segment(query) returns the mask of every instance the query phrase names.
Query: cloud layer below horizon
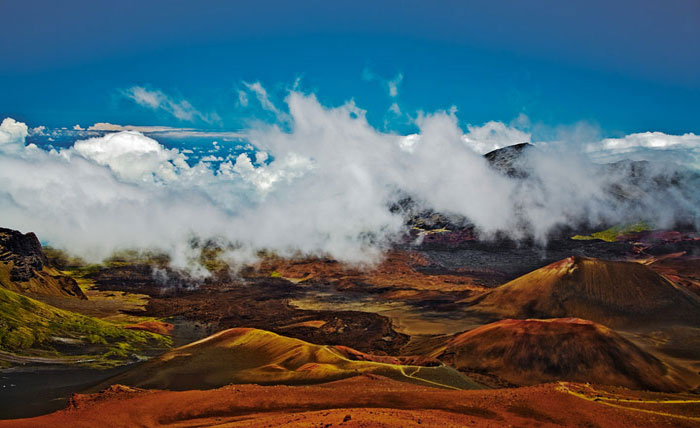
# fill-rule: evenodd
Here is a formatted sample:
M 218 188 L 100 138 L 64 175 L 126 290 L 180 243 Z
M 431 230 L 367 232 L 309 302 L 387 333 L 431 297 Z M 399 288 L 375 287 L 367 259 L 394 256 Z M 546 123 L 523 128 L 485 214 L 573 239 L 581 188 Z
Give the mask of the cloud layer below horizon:
M 533 237 L 543 242 L 554 227 L 581 223 L 600 224 L 645 220 L 664 226 L 680 219 L 698 224 L 700 199 L 694 186 L 669 189 L 656 187 L 650 177 L 635 177 L 634 189 L 645 188 L 633 201 L 622 202 L 607 191 L 613 186 L 632 189 L 629 165 L 605 170 L 598 165 L 624 159 L 656 161 L 650 171 L 658 177 L 688 170 L 700 170 L 700 136 L 689 134 L 677 136 L 654 132 L 634 134 L 621 138 L 583 141 L 564 135 L 556 141 L 541 143 L 527 157 L 528 179 L 510 179 L 489 166 L 482 153 L 531 139 L 528 131 L 496 121 L 460 130 L 455 112 L 420 113 L 415 120 L 420 132 L 411 136 L 375 130 L 365 119 L 365 112 L 351 102 L 338 107 L 324 107 L 313 95 L 290 91 L 284 109 L 271 104 L 260 87 L 248 85 L 254 96 L 268 103 L 283 124 L 258 124 L 235 134 L 253 145 L 254 151 L 189 163 L 186 151 L 168 147 L 143 132 L 111 126 L 115 132 L 76 141 L 70 148 L 46 150 L 25 142 L 30 129 L 24 124 L 7 117 L 0 126 L 0 226 L 36 232 L 40 238 L 90 260 L 99 260 L 122 248 L 158 249 L 169 253 L 175 266 L 197 269 L 188 244 L 191 238 L 214 239 L 232 245 L 226 256 L 236 262 L 251 262 L 259 249 L 271 249 L 283 255 L 307 254 L 328 256 L 351 263 L 371 262 L 406 231 L 403 217 L 388 208 L 401 197 L 409 195 L 424 207 L 467 218 L 485 239 L 503 232 L 516 239 Z M 186 110 L 190 107 L 160 99 L 149 107 Z

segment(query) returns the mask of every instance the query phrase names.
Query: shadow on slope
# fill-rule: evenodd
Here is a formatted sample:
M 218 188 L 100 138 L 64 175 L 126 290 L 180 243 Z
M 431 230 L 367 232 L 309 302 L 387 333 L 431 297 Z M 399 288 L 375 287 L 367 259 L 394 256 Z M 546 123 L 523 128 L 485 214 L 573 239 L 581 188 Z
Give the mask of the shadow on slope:
M 689 385 L 684 382 L 678 369 L 669 366 L 606 327 L 586 320 L 571 318 L 541 320 L 537 319 L 519 320 L 508 319 L 486 325 L 456 336 L 435 350 L 431 356 L 439 358 L 460 370 L 491 375 L 517 385 L 530 385 L 561 380 L 620 386 L 636 389 L 663 391 L 680 391 L 689 389 Z

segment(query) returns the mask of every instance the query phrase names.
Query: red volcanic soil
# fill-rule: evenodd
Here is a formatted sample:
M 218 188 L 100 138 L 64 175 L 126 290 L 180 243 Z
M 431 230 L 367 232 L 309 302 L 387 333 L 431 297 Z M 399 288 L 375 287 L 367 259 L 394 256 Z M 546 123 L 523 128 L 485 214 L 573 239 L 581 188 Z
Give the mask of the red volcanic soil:
M 669 248 L 691 248 L 696 247 L 698 241 L 700 241 L 700 235 L 696 232 L 689 232 L 669 231 L 655 230 L 651 231 L 634 232 L 618 236 L 617 241 L 625 241 L 634 245 L 634 252 L 651 254 L 652 253 L 668 253 Z
M 333 347 L 338 353 L 344 357 L 354 361 L 364 361 L 377 362 L 386 364 L 401 365 L 428 366 L 438 366 L 442 364 L 439 360 L 432 358 L 421 356 L 381 356 L 364 353 L 345 346 L 338 345 Z
M 574 317 L 592 320 L 613 327 L 636 327 L 647 326 L 653 323 L 676 323 L 688 325 L 700 325 L 700 297 L 675 284 L 645 265 L 633 262 L 611 261 L 580 257 L 571 257 L 536 270 L 507 283 L 471 301 L 473 311 L 489 314 L 494 318 L 551 318 Z
M 147 331 L 163 335 L 171 335 L 175 325 L 169 323 L 158 321 L 145 321 L 135 324 L 133 324 L 123 327 L 127 329 Z
M 159 427 L 256 427 L 269 426 L 342 427 L 392 427 L 421 426 L 459 427 L 467 426 L 488 427 L 557 427 L 565 426 L 606 428 L 653 427 L 700 427 L 700 410 L 697 406 L 697 397 L 687 394 L 660 394 L 653 396 L 621 389 L 611 391 L 586 385 L 561 383 L 514 389 L 468 391 L 450 391 L 395 382 L 378 376 L 366 375 L 322 385 L 301 387 L 242 385 L 234 385 L 207 391 L 194 390 L 177 392 L 154 390 L 148 391 L 115 386 L 100 394 L 74 396 L 66 410 L 31 419 L 0 421 L 0 427 L 26 428 Z
M 352 288 L 357 284 L 369 284 L 379 287 L 386 287 L 405 288 L 416 291 L 482 291 L 484 288 L 476 284 L 474 279 L 468 276 L 454 275 L 427 275 L 418 271 L 417 268 L 424 267 L 429 264 L 426 258 L 419 253 L 407 251 L 390 251 L 379 265 L 373 267 L 359 268 L 345 265 L 332 260 L 314 259 L 283 259 L 271 258 L 262 262 L 259 267 L 262 272 L 274 272 L 282 277 L 297 281 L 321 281 L 339 284 L 341 288 Z
M 672 257 L 660 257 L 650 263 L 649 267 L 669 279 L 680 285 L 685 287 L 695 294 L 700 295 L 700 257 L 691 257 L 683 256 L 684 253 L 670 255 Z
M 118 384 L 142 388 L 175 390 L 212 389 L 231 384 L 295 385 L 324 383 L 369 373 L 413 383 L 426 384 L 455 389 L 473 389 L 482 387 L 451 368 L 445 366 L 434 360 L 418 357 L 389 357 L 373 356 L 345 347 L 334 347 L 317 345 L 262 330 L 247 328 L 236 328 L 222 331 L 206 338 L 175 349 L 128 370 L 96 386 L 92 391 L 97 391 L 112 384 Z
M 504 320 L 486 325 L 456 336 L 432 355 L 461 370 L 491 375 L 516 385 L 530 385 L 561 380 L 623 386 L 635 389 L 648 389 L 660 391 L 680 391 L 690 388 L 680 378 L 678 372 L 608 328 L 590 321 L 575 319 L 526 320 Z

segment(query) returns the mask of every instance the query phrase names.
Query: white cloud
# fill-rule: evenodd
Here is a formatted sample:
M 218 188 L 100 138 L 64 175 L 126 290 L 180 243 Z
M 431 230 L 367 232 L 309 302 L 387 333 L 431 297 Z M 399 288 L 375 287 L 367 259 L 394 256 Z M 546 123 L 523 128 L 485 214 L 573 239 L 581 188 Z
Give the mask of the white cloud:
M 464 142 L 473 150 L 482 154 L 510 145 L 531 141 L 531 135 L 528 133 L 516 128 L 497 121 L 490 121 L 481 126 L 467 125 L 468 132 L 463 135 Z
M 122 125 L 100 122 L 88 127 L 88 131 L 112 132 L 123 131 L 135 131 L 157 137 L 180 138 L 219 138 L 227 140 L 238 139 L 244 137 L 244 133 L 231 131 L 217 131 L 201 130 L 193 128 L 185 128 L 161 126 L 144 126 Z
M 101 165 L 107 166 L 121 178 L 127 181 L 151 181 L 155 179 L 170 181 L 176 179 L 180 171 L 189 169 L 184 156 L 175 149 L 167 149 L 155 140 L 135 131 L 122 131 L 115 133 L 110 133 L 103 136 L 77 141 L 71 151 L 66 151 L 62 154 L 69 156 L 74 152 Z
M 144 133 L 149 132 L 185 131 L 195 130 L 193 128 L 179 128 L 163 126 L 144 126 L 122 125 L 103 122 L 98 122 L 88 127 L 87 130 L 92 131 L 136 131 Z
M 481 126 L 471 125 L 467 125 L 467 132 L 461 135 L 461 139 L 466 146 L 477 154 L 485 154 L 491 151 L 511 145 L 527 142 L 531 142 L 531 135 L 527 132 L 499 121 L 489 121 Z M 400 144 L 404 150 L 412 152 L 414 146 L 422 137 L 418 134 L 413 134 L 403 138 Z M 512 123 L 522 124 L 526 119 L 521 116 Z M 457 112 L 453 110 L 449 113 L 453 115 Z
M 254 186 L 259 195 L 264 196 L 271 191 L 278 182 L 283 181 L 290 183 L 295 179 L 300 177 L 314 168 L 313 162 L 308 158 L 292 153 L 270 167 L 255 167 L 251 161 L 247 154 L 240 154 L 236 159 L 235 164 L 231 165 L 230 170 L 236 173 L 244 180 Z M 257 162 L 258 158 L 256 155 L 256 163 L 260 164 L 262 162 Z
M 670 135 L 660 132 L 633 133 L 622 138 L 610 138 L 597 142 L 585 144 L 585 151 L 595 160 L 601 162 L 611 162 L 623 159 L 638 160 L 649 160 L 654 161 L 663 160 L 676 162 L 680 164 L 687 165 L 700 169 L 700 136 L 693 133 L 688 133 L 681 135 Z
M 25 139 L 28 135 L 28 129 L 27 125 L 21 122 L 18 122 L 11 118 L 5 118 L 0 125 L 0 151 L 14 151 L 19 149 L 24 146 Z
M 262 108 L 275 114 L 279 120 L 283 120 L 285 117 L 284 113 L 282 112 L 272 103 L 266 90 L 261 84 L 260 82 L 256 82 L 252 83 L 243 82 L 247 89 L 253 93 L 256 97 Z M 245 99 L 246 106 L 247 104 L 247 96 Z M 239 101 L 241 100 L 240 93 L 239 95 Z
M 403 78 L 403 74 L 399 73 L 395 78 L 388 81 L 387 84 L 389 92 L 390 97 L 395 98 L 398 96 L 398 85 L 402 82 Z
M 153 110 L 161 110 L 170 114 L 180 120 L 191 122 L 198 119 L 208 123 L 221 122 L 220 117 L 215 113 L 203 113 L 195 108 L 186 100 L 176 100 L 159 90 L 154 90 L 139 86 L 134 86 L 122 92 L 126 97 L 131 99 L 141 106 L 147 107 Z
M 43 135 L 46 129 L 46 127 L 44 126 L 39 126 L 29 129 L 29 135 Z
M 259 151 L 255 153 L 255 162 L 258 164 L 263 164 L 267 160 L 269 156 L 266 152 L 262 151 Z
M 253 154 L 238 154 L 235 158 L 215 156 L 188 166 L 184 152 L 166 148 L 154 138 L 135 131 L 123 131 L 76 142 L 73 147 L 56 152 L 24 147 L 27 126 L 9 119 L 3 120 L 1 138 L 19 150 L 0 153 L 0 225 L 35 232 L 42 238 L 91 260 L 109 255 L 113 249 L 128 247 L 156 248 L 171 252 L 176 263 L 188 264 L 186 245 L 191 236 L 220 239 L 238 245 L 230 258 L 250 260 L 258 249 L 271 249 L 282 255 L 303 254 L 325 255 L 348 262 L 369 262 L 405 231 L 404 219 L 387 208 L 399 197 L 409 194 L 421 205 L 468 218 L 485 238 L 500 231 L 515 237 L 534 236 L 542 240 L 553 227 L 582 220 L 615 222 L 643 218 L 662 223 L 685 214 L 698 223 L 698 185 L 671 192 L 652 186 L 634 202 L 620 202 L 605 191 L 612 184 L 631 185 L 623 171 L 608 171 L 591 162 L 587 152 L 566 141 L 541 145 L 526 156 L 529 179 L 511 179 L 492 169 L 480 153 L 500 146 L 529 140 L 529 135 L 516 127 L 494 122 L 468 128 L 466 133 L 459 127 L 455 110 L 418 116 L 418 134 L 406 136 L 378 131 L 367 122 L 364 112 L 351 102 L 335 108 L 324 107 L 314 96 L 293 92 L 286 98 L 291 127 L 258 124 L 242 132 L 248 141 L 239 147 Z M 632 145 L 687 150 L 696 148 L 696 135 L 664 137 L 665 144 L 632 135 L 626 142 L 598 141 L 599 152 L 625 149 Z
M 394 98 L 398 96 L 398 87 L 403 80 L 403 74 L 399 73 L 392 79 L 388 79 L 381 76 L 375 73 L 368 68 L 364 68 L 362 72 L 362 76 L 363 80 L 370 82 L 377 81 L 386 86 L 390 97 Z

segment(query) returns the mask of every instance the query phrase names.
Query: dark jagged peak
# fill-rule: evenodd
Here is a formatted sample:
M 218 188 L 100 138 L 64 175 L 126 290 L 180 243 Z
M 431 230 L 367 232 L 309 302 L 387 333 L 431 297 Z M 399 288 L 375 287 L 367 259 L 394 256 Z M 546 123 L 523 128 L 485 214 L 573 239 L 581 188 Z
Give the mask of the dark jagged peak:
M 494 150 L 484 155 L 484 156 L 494 168 L 509 176 L 519 178 L 526 178 L 528 174 L 518 164 L 518 160 L 521 158 L 522 154 L 534 147 L 532 144 L 525 142 Z
M 28 294 L 76 297 L 86 300 L 86 297 L 74 279 L 62 274 L 50 266 L 47 257 L 42 248 L 40 241 L 34 233 L 28 233 L 24 234 L 15 230 L 0 227 L 0 285 L 13 291 Z
M 13 263 L 13 266 L 10 272 L 10 281 L 25 282 L 36 276 L 36 271 L 42 270 L 48 263 L 46 256 L 43 252 L 40 242 L 34 233 L 23 234 L 15 230 L 4 228 L 0 228 L 0 262 Z
M 415 230 L 428 231 L 449 231 L 460 230 L 471 226 L 465 217 L 457 215 L 449 215 L 445 213 L 438 212 L 417 201 L 410 196 L 406 196 L 389 206 L 390 213 L 400 213 L 405 219 L 405 224 Z

